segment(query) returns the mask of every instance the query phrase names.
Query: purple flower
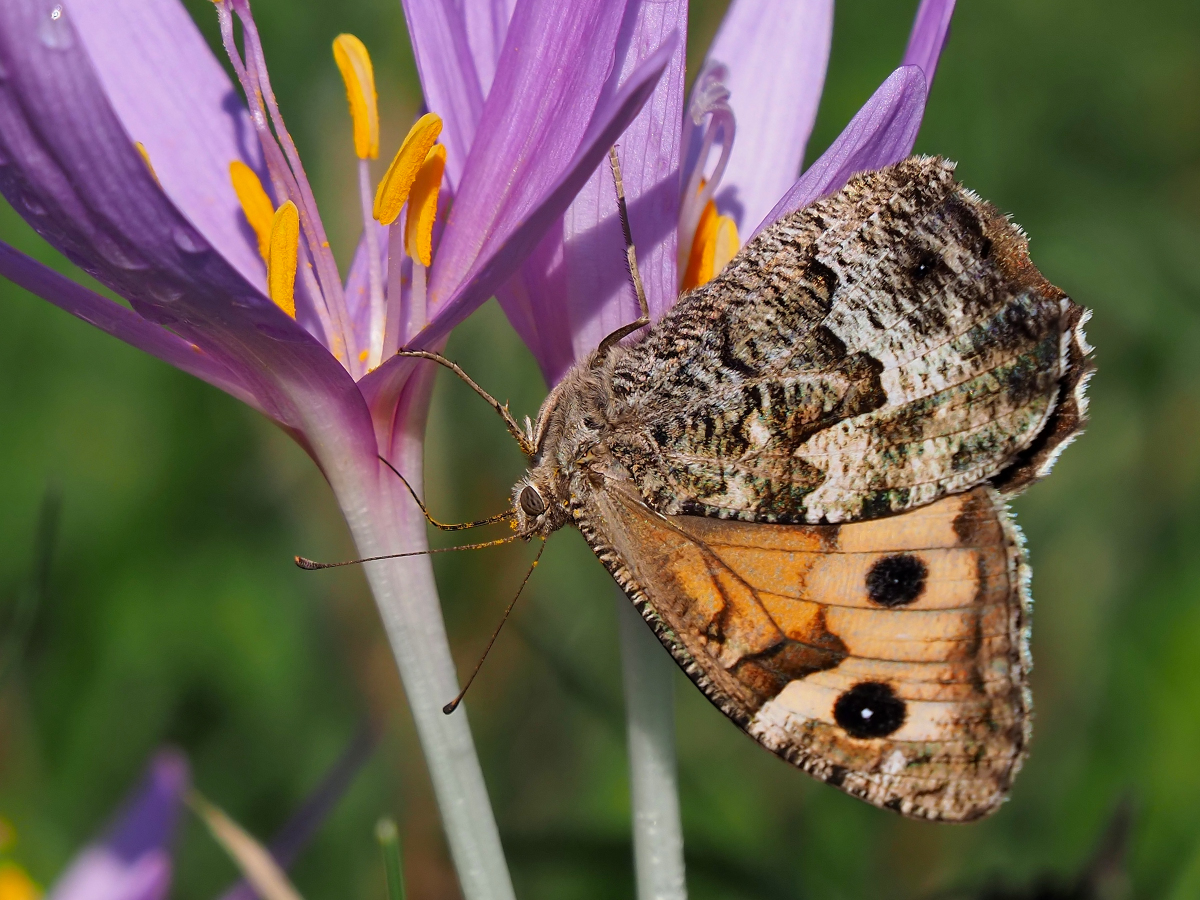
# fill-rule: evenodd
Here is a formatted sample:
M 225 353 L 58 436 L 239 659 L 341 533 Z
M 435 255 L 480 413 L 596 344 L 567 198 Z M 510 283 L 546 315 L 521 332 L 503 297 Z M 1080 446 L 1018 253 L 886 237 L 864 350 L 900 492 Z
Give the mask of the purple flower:
M 184 795 L 191 784 L 187 760 L 178 753 L 164 751 L 155 756 L 140 784 L 129 796 L 102 837 L 79 854 L 48 892 L 48 900 L 161 900 L 166 897 L 171 878 L 171 849 Z
M 516 271 L 568 205 L 651 94 L 669 60 L 682 60 L 682 44 L 668 27 L 629 58 L 624 42 L 641 21 L 642 4 L 620 0 L 518 0 L 513 8 L 503 0 L 456 4 L 405 0 L 404 7 L 429 110 L 441 116 L 444 176 L 424 186 L 424 220 L 384 230 L 369 219 L 347 282 L 340 278 L 301 162 L 278 109 L 248 0 L 218 0 L 214 7 L 241 92 L 234 88 L 178 0 L 11 0 L 0 5 L 0 192 L 47 241 L 130 304 L 113 303 L 0 243 L 0 275 L 125 341 L 236 396 L 280 425 L 312 455 L 333 489 L 363 557 L 424 548 L 425 527 L 412 500 L 376 459 L 383 454 L 419 485 L 422 435 L 431 382 L 430 367 L 382 354 L 390 346 L 433 347 Z M 414 712 L 466 897 L 510 897 L 512 892 L 465 715 L 442 716 L 441 707 L 458 689 L 428 560 L 406 559 L 368 564 L 366 568 Z M 366 158 L 377 152 L 373 76 L 361 44 L 339 38 L 339 59 L 353 110 L 365 217 L 373 211 Z
M 927 91 L 948 31 L 955 0 L 922 0 L 903 60 L 821 157 L 797 180 L 823 88 L 832 32 L 833 0 L 733 0 L 685 106 L 683 55 L 680 46 L 653 94 L 620 141 L 620 155 L 632 229 L 652 317 L 661 315 L 687 286 L 689 262 L 709 279 L 737 248 L 737 234 L 750 236 L 782 216 L 840 188 L 852 174 L 897 162 L 911 152 L 924 111 Z M 611 175 L 604 164 L 595 170 L 579 196 L 555 223 L 518 274 L 502 286 L 499 297 L 513 325 L 536 356 L 548 383 L 555 383 L 572 363 L 594 349 L 605 335 L 638 317 L 636 302 L 626 274 Z M 686 0 L 643 4 L 619 44 L 618 65 L 632 71 L 669 32 L 686 33 Z M 705 249 L 710 253 L 706 266 L 695 266 Z

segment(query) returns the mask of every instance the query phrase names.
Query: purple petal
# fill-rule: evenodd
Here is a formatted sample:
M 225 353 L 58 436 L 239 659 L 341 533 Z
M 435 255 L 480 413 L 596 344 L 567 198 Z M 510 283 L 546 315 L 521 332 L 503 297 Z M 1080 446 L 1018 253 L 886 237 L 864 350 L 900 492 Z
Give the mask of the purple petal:
M 515 4 L 515 0 L 469 0 L 463 6 L 463 16 L 468 39 L 483 97 L 489 93 Z
M 761 220 L 798 177 L 818 109 L 828 62 L 833 26 L 833 0 L 733 0 L 708 53 L 708 60 L 724 64 L 728 69 L 727 85 L 736 121 L 736 137 L 729 162 L 715 199 L 721 212 L 733 218 L 742 234 Z
M 0 185 L 0 191 L 35 230 L 80 267 L 127 300 L 143 318 L 170 329 L 231 371 L 262 411 L 297 434 L 315 423 L 310 406 L 338 410 L 349 418 L 339 424 L 370 436 L 367 412 L 347 371 L 312 337 L 235 271 L 165 196 L 109 105 L 69 16 L 46 0 L 0 3 L 0 65 L 9 76 L 0 82 Z
M 82 286 L 0 241 L 0 275 L 25 289 L 113 336 L 225 391 L 252 406 L 256 406 L 256 400 L 237 379 L 235 374 L 193 345 L 167 330 L 144 319 L 136 313 Z
M 955 0 L 922 0 L 916 15 L 902 64 L 919 66 L 925 74 L 927 86 L 932 86 L 939 58 L 947 38 L 955 6 Z
M 180 754 L 167 751 L 156 755 L 141 783 L 125 802 L 102 840 L 88 847 L 75 859 L 49 892 L 49 900 L 163 900 L 169 887 L 171 868 L 170 853 L 184 795 L 191 782 L 186 759 Z
M 479 260 L 511 233 L 558 179 L 578 149 L 613 66 L 613 54 L 625 0 L 580 0 L 566 5 L 556 0 L 519 0 L 494 83 L 480 120 L 477 134 L 429 276 L 430 308 L 437 309 L 459 289 Z
M 554 383 L 575 360 L 593 350 L 607 334 L 637 318 L 639 311 L 626 269 L 623 237 L 617 213 L 614 187 L 609 165 L 605 160 L 592 174 L 563 217 L 553 225 L 523 268 L 497 294 L 515 328 L 539 361 L 548 383 Z M 674 53 L 649 100 L 618 142 L 632 233 L 651 311 L 655 317 L 672 304 L 677 293 L 676 234 L 681 128 L 684 94 L 687 5 L 685 0 L 670 0 L 664 3 L 630 3 L 618 41 L 619 77 L 624 80 L 675 32 L 679 34 Z
M 472 267 L 450 296 L 440 302 L 439 307 L 429 326 L 412 342 L 414 346 L 426 346 L 442 337 L 456 324 L 494 293 L 498 286 L 512 274 L 532 251 L 547 229 L 563 212 L 603 158 L 607 150 L 637 114 L 651 93 L 674 52 L 676 35 L 672 35 L 628 80 L 611 100 L 596 110 L 573 156 L 565 166 L 550 166 L 554 158 L 535 155 L 532 160 L 518 155 L 517 167 L 525 177 L 516 179 L 521 187 L 521 196 L 510 198 L 511 206 L 496 210 L 498 223 L 490 234 L 477 234 L 480 241 L 486 240 Z M 464 213 L 472 208 L 459 197 L 454 208 Z M 554 168 L 552 173 L 528 171 L 539 166 L 543 169 Z M 453 222 L 446 227 L 448 236 Z
M 180 811 L 181 801 L 190 784 L 190 772 L 186 758 L 178 752 L 162 751 L 154 758 L 141 784 L 118 813 L 103 842 L 116 856 L 127 862 L 133 862 L 143 854 L 154 849 L 168 849 L 172 840 Z
M 178 0 L 64 0 L 63 8 L 127 137 L 144 145 L 162 187 L 179 210 L 229 264 L 256 287 L 265 285 L 265 268 L 230 181 L 229 164 L 236 158 L 262 173 L 262 152 L 243 102 L 184 7 Z
M 402 4 L 427 108 L 442 117 L 443 127 L 440 139 L 447 149 L 446 174 L 452 187 L 458 186 L 485 102 L 468 37 L 467 23 L 460 4 L 441 0 L 403 0 Z
M 917 66 L 903 66 L 893 72 L 860 110 L 828 149 L 801 177 L 766 216 L 754 234 L 786 215 L 838 190 L 855 174 L 884 167 L 902 160 L 911 153 L 923 116 L 927 92 L 924 74 Z

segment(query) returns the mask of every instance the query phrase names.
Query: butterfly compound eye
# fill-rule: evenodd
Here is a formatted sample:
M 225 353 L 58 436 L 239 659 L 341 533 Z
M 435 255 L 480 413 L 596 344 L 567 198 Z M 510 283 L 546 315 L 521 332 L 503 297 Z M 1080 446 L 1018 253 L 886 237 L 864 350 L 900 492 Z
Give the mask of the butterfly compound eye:
M 527 485 L 522 490 L 519 496 L 519 502 L 522 510 L 528 515 L 533 517 L 540 516 L 545 510 L 545 504 L 539 492 L 531 485 Z

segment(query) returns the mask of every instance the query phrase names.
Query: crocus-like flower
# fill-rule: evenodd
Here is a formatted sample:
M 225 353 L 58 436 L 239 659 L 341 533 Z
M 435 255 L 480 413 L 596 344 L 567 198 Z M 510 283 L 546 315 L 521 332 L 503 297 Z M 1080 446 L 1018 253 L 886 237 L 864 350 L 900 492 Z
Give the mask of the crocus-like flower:
M 189 767 L 183 755 L 165 750 L 152 759 L 141 782 L 129 796 L 102 837 L 79 854 L 48 892 L 48 900 L 164 900 L 169 889 L 172 870 L 171 848 L 184 796 L 190 785 Z
M 300 159 L 279 112 L 248 0 L 218 0 L 213 7 L 241 90 L 240 97 L 178 0 L 8 0 L 0 5 L 0 192 L 47 241 L 130 304 L 118 305 L 0 244 L 0 274 L 99 328 L 238 397 L 280 425 L 312 455 L 332 487 L 362 556 L 372 557 L 424 548 L 426 528 L 412 500 L 377 460 L 384 455 L 418 485 L 430 372 L 408 359 L 382 356 L 388 347 L 433 347 L 520 266 L 640 109 L 678 45 L 670 32 L 632 68 L 613 64 L 641 6 L 621 0 L 518 0 L 510 14 L 508 3 L 443 4 L 412 0 L 404 5 L 428 107 L 439 119 L 418 122 L 374 198 L 365 161 L 379 150 L 373 76 L 364 46 L 346 36 L 335 41 L 335 58 L 348 87 L 364 212 L 385 221 L 408 199 L 407 222 L 384 229 L 370 221 L 348 280 L 340 278 Z M 366 571 L 391 642 L 423 745 L 465 896 L 511 897 L 511 886 L 465 715 L 442 716 L 441 705 L 456 693 L 456 680 L 428 560 L 408 558 L 367 564 Z

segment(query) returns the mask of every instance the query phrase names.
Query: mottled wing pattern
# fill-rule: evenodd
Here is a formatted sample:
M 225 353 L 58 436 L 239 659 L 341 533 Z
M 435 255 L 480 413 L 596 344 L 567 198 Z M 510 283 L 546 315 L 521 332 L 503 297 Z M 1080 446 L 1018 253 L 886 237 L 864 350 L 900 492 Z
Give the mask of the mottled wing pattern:
M 955 182 L 951 162 L 915 157 L 890 168 L 857 176 L 845 189 L 780 221 L 751 241 L 717 279 L 685 296 L 648 335 L 614 362 L 613 391 L 636 411 L 637 433 L 612 447 L 652 506 L 662 511 L 766 522 L 847 522 L 915 507 L 993 478 L 1013 491 L 1045 473 L 1059 448 L 1077 432 L 1083 417 L 1083 384 L 1089 368 L 1081 327 L 1085 312 L 1045 279 L 1029 261 L 1025 237 L 1003 215 Z
M 989 813 L 1002 801 L 1023 758 L 1029 733 L 1026 575 L 1019 537 L 994 489 L 978 488 L 899 515 L 844 525 L 757 525 L 695 516 L 665 516 L 648 508 L 629 481 L 609 476 L 576 515 L 585 537 L 691 678 L 718 707 L 760 743 L 815 776 L 876 805 L 930 820 L 966 821 Z

